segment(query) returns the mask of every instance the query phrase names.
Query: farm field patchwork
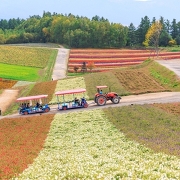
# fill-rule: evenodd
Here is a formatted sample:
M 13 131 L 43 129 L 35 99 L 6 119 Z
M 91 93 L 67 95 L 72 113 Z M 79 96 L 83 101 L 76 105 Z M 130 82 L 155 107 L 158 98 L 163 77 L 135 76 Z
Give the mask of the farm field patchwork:
M 74 67 L 78 67 L 78 71 L 80 71 L 82 66 L 82 63 L 85 62 L 87 66 L 87 67 L 92 65 L 89 65 L 93 62 L 94 64 L 93 71 L 99 71 L 108 70 L 121 67 L 125 67 L 139 64 L 146 60 L 150 58 L 156 58 L 156 56 L 152 50 L 137 50 L 117 49 L 71 49 L 70 52 L 68 66 L 68 71 L 70 72 L 74 72 Z M 161 51 L 158 58 L 161 59 L 176 59 L 180 58 L 180 52 L 169 52 Z
M 32 164 L 17 177 L 16 180 L 21 179 L 98 179 L 144 179 L 180 179 L 180 159 L 177 157 L 164 154 L 163 152 L 157 153 L 134 140 L 129 139 L 123 134 L 121 129 L 117 129 L 109 120 L 105 113 L 101 110 L 90 110 L 92 111 L 74 112 L 66 114 L 56 114 L 53 121 L 52 120 L 50 131 L 44 145 L 44 147 Z M 140 110 L 136 113 L 132 110 L 130 108 L 128 112 L 121 111 L 121 113 L 127 116 L 131 114 L 139 115 L 142 118 Z M 149 112 L 146 117 L 149 119 L 154 115 Z M 144 108 L 144 114 L 150 110 Z M 166 124 L 164 120 L 164 125 Z

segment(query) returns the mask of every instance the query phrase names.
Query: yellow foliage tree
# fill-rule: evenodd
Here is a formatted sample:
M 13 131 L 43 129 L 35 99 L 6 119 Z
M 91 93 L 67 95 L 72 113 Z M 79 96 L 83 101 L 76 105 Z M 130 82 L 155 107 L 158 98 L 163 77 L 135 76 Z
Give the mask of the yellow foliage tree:
M 162 25 L 160 21 L 155 21 L 150 27 L 147 32 L 145 38 L 145 42 L 144 40 L 143 45 L 147 47 L 149 46 L 153 46 L 155 49 L 156 54 L 158 57 L 159 49 L 158 51 L 159 47 L 158 49 L 159 45 L 159 40 L 162 29 Z
M 169 46 L 173 46 L 178 44 L 177 43 L 176 40 L 171 40 L 168 42 Z

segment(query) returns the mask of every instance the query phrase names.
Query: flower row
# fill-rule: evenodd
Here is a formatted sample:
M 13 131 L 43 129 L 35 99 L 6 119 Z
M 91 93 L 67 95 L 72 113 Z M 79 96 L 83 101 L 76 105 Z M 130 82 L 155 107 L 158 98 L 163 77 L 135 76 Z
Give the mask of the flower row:
M 147 57 L 145 58 L 152 57 L 156 57 L 156 54 L 152 53 L 135 53 L 137 54 L 131 53 L 125 54 L 119 53 L 111 54 L 113 53 L 101 54 L 94 53 L 96 54 L 90 53 L 84 54 L 78 53 L 80 54 L 70 54 L 69 58 L 123 58 L 138 57 Z M 162 52 L 164 53 L 159 53 L 159 56 L 178 56 L 176 55 L 180 56 L 180 53 L 178 52 Z
M 132 65 L 139 64 L 143 61 L 139 61 L 137 62 L 128 62 L 114 63 L 95 63 L 95 67 L 104 66 L 114 66 L 112 67 L 117 66 Z M 83 65 L 79 64 L 68 64 L 68 67 L 72 67 L 77 66 L 81 67 Z
M 148 58 L 130 58 L 132 59 L 128 58 L 130 59 L 69 59 L 69 62 L 70 64 L 75 63 L 80 63 L 84 62 L 89 63 L 89 62 L 100 63 L 119 63 L 123 62 L 121 63 L 126 62 L 136 62 L 134 61 L 139 62 L 141 62 L 147 59 Z
M 136 50 L 120 49 L 71 49 L 70 52 L 71 54 L 82 53 L 82 54 L 85 53 L 83 54 L 90 53 L 141 53 L 154 52 L 151 50 Z

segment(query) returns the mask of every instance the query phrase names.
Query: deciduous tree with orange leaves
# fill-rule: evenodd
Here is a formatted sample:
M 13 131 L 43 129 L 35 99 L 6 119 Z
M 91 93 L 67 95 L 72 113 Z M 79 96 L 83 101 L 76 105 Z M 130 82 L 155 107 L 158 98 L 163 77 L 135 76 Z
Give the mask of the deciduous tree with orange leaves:
M 91 70 L 89 71 L 92 72 L 92 69 L 96 68 L 95 67 L 94 61 L 89 61 L 91 62 L 88 62 L 87 68 Z

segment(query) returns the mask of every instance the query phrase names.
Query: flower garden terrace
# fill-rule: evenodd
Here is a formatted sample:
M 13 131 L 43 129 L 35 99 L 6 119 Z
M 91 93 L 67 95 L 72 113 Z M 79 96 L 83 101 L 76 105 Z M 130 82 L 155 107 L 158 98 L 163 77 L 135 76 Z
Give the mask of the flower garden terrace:
M 100 110 L 86 110 L 82 112 L 59 113 L 55 115 L 49 114 L 43 114 L 40 116 L 29 116 L 22 118 L 5 118 L 0 121 L 0 155 L 1 159 L 0 164 L 0 179 L 67 179 L 136 179 L 180 179 L 179 129 L 180 103 L 169 103 L 171 104 L 135 105 Z M 56 102 L 55 91 L 64 90 L 81 87 L 86 88 L 88 92 L 85 96 L 90 99 L 92 99 L 96 90 L 95 86 L 99 84 L 107 84 L 112 85 L 112 90 L 117 92 L 122 95 L 137 94 L 159 91 L 180 90 L 179 81 L 172 74 L 172 72 L 164 68 L 154 61 L 152 61 L 142 66 L 138 66 L 131 68 L 124 68 L 107 72 L 86 74 L 82 77 L 76 77 L 64 79 L 56 81 L 43 82 L 34 84 L 30 91 L 27 92 L 28 95 L 43 94 L 48 94 L 50 104 Z M 159 75 L 163 81 L 158 80 Z
M 141 64 L 144 61 L 150 58 L 153 59 L 157 59 L 157 57 L 153 50 L 141 50 L 113 49 L 71 49 L 70 52 L 68 64 L 68 72 L 75 72 L 75 68 L 76 68 L 76 72 L 80 72 L 82 67 L 82 63 L 86 63 L 87 67 L 87 71 L 96 72 L 101 71 L 105 71 L 121 67 L 125 67 L 135 65 Z M 164 59 L 168 60 L 173 59 L 180 59 L 180 52 L 174 52 L 161 51 L 159 54 L 158 59 Z

